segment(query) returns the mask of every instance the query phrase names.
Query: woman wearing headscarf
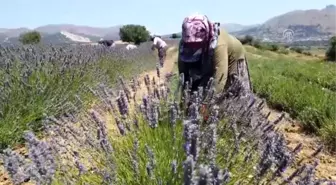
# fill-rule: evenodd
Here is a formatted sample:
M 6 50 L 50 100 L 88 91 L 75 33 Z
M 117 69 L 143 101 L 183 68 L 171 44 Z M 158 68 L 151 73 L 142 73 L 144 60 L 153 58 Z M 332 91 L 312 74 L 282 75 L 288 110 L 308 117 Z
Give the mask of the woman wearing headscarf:
M 236 38 L 228 33 L 224 30 L 219 28 L 219 23 L 212 23 L 205 15 L 195 14 L 196 15 L 191 15 L 185 18 L 182 25 L 182 38 L 179 45 L 178 64 L 179 74 L 183 73 L 186 81 L 192 78 L 192 90 L 197 90 L 198 85 L 205 87 L 210 78 L 213 77 L 215 82 L 216 92 L 218 93 L 228 88 L 231 84 L 230 82 L 233 76 L 236 75 L 243 85 L 246 90 L 252 91 L 251 86 L 245 50 L 241 42 Z

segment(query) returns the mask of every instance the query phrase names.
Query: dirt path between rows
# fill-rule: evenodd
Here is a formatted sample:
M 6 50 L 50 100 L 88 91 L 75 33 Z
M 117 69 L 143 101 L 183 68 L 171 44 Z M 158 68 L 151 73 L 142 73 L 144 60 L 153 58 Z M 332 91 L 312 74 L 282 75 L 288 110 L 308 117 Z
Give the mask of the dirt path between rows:
M 280 132 L 284 134 L 287 144 L 290 149 L 294 149 L 300 142 L 302 145 L 302 149 L 297 158 L 297 161 L 304 160 L 301 162 L 307 162 L 311 163 L 313 162 L 310 156 L 320 147 L 322 143 L 318 137 L 311 135 L 307 135 L 303 130 L 299 122 L 290 118 L 290 117 L 287 113 L 286 116 L 282 121 L 278 128 Z M 331 154 L 327 151 L 323 151 L 318 155 L 319 163 L 316 173 L 317 177 L 330 180 L 336 180 L 336 153 Z M 264 113 L 272 112 L 269 118 L 272 121 L 279 117 L 281 113 L 268 107 L 264 107 Z M 248 52 L 248 54 L 255 58 L 262 59 L 268 59 L 269 57 L 257 54 L 253 52 Z M 309 56 L 310 57 L 299 55 L 307 60 L 313 57 Z M 288 57 L 287 54 L 283 56 Z
M 297 155 L 296 161 L 303 160 L 302 163 L 308 163 L 312 164 L 313 160 L 310 156 L 320 147 L 322 142 L 316 136 L 308 135 L 304 132 L 299 122 L 290 118 L 290 117 L 287 113 L 284 118 L 281 122 L 278 127 L 279 131 L 283 133 L 288 147 L 292 150 L 300 143 L 302 144 L 302 148 L 301 152 Z M 319 178 L 331 180 L 336 180 L 336 155 L 323 150 L 318 154 L 317 159 L 319 159 L 319 164 L 316 171 L 316 177 Z M 263 111 L 266 115 L 269 111 L 270 113 L 269 120 L 273 121 L 281 115 L 281 113 L 266 106 Z

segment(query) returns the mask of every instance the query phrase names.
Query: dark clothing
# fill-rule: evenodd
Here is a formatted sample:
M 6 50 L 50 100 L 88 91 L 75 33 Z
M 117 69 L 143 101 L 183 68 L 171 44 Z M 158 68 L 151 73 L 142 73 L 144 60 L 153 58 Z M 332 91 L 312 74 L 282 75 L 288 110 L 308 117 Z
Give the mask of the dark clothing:
M 98 41 L 98 43 L 103 45 L 106 46 L 110 47 L 114 42 L 113 40 L 101 40 L 103 41 Z
M 159 48 L 158 51 L 158 55 L 161 67 L 163 67 L 166 56 L 166 47 L 161 48 L 163 47 Z

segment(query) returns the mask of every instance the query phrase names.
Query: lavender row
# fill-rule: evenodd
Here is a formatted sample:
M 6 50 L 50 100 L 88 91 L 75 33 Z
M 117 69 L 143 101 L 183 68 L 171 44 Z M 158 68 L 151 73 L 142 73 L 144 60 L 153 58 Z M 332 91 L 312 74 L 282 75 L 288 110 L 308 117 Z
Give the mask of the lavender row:
M 39 184 L 183 184 L 187 185 L 196 184 L 202 185 L 237 184 L 295 184 L 300 185 L 335 184 L 335 182 L 314 178 L 314 172 L 318 163 L 317 159 L 314 164 L 301 164 L 295 161 L 295 156 L 300 150 L 302 146 L 298 145 L 292 152 L 287 149 L 282 135 L 275 130 L 275 125 L 279 124 L 283 116 L 272 122 L 267 121 L 267 116 L 260 113 L 264 103 L 253 95 L 245 91 L 237 79 L 234 84 L 226 93 L 216 94 L 213 87 L 215 82 L 211 80 L 205 89 L 199 88 L 198 92 L 190 92 L 188 83 L 182 97 L 180 92 L 184 79 L 181 75 L 176 89 L 172 89 L 172 84 L 166 81 L 162 84 L 146 76 L 144 80 L 148 93 L 140 102 L 136 102 L 136 95 L 141 83 L 134 78 L 129 86 L 124 80 L 120 79 L 122 89 L 116 93 L 103 86 L 99 89 L 93 90 L 95 95 L 100 97 L 100 104 L 89 111 L 78 115 L 69 113 L 58 118 L 51 116 L 44 120 L 45 130 L 48 134 L 43 140 L 38 140 L 30 131 L 25 134 L 28 151 L 27 159 L 8 148 L 3 156 L 5 166 L 14 184 L 30 181 Z M 310 157 L 315 158 L 322 148 L 320 148 Z
M 46 46 L 42 45 L 28 46 L 0 46 L 0 149 L 19 143 L 23 140 L 22 135 L 24 130 L 40 131 L 41 127 L 41 121 L 49 116 L 57 116 L 66 113 L 73 112 L 77 112 L 81 109 L 91 105 L 95 98 L 93 91 L 103 84 L 111 88 L 117 80 L 119 75 L 123 75 L 126 79 L 132 77 L 136 72 L 155 68 L 156 57 L 150 49 L 149 44 L 144 44 L 135 50 L 129 51 L 125 48 L 110 48 L 98 46 L 70 45 L 54 45 Z

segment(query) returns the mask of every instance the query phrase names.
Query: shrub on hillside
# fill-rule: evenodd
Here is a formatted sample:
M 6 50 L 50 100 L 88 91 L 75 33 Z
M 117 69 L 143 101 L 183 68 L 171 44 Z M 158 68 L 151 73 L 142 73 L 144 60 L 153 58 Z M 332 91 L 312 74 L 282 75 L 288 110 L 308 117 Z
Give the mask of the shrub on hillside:
M 303 49 L 299 47 L 292 47 L 294 48 L 289 49 L 298 53 L 303 53 Z
M 261 49 L 266 49 L 266 48 L 265 44 L 262 43 L 260 39 L 257 39 L 250 35 L 246 35 L 246 36 L 242 38 L 238 38 L 239 41 L 244 45 L 250 45 L 256 48 Z
M 251 45 L 255 47 L 256 48 L 261 49 L 265 49 L 266 47 L 262 44 L 260 40 L 255 39 L 255 40 L 252 41 Z
M 240 42 L 245 45 L 245 44 L 252 45 L 252 44 L 254 40 L 253 36 L 247 35 L 245 37 L 241 38 L 239 38 Z
M 289 50 L 287 49 L 280 49 L 278 52 L 282 54 L 286 54 L 285 55 L 289 54 Z
M 329 47 L 326 52 L 326 59 L 330 61 L 336 61 L 336 36 L 334 36 L 330 39 L 329 43 Z
M 279 46 L 276 44 L 271 44 L 269 47 L 271 51 L 275 51 L 274 52 L 279 50 Z
M 244 42 L 244 38 L 242 37 L 235 37 L 243 44 L 247 44 L 245 43 Z
M 261 49 L 270 49 L 271 51 L 270 47 L 263 43 L 262 43 L 260 39 L 257 39 L 252 36 L 248 35 L 244 36 L 246 37 L 240 38 L 236 38 L 244 45 L 250 45 L 256 48 Z M 274 48 L 277 47 L 279 46 L 274 46 Z
M 177 34 L 178 33 L 173 33 L 171 36 L 171 38 L 175 38 L 173 39 L 177 38 L 181 38 L 181 35 Z
M 39 32 L 35 31 L 30 31 L 32 32 L 23 33 L 25 34 L 20 35 L 19 40 L 22 44 L 36 44 L 40 42 L 41 40 L 41 36 Z
M 312 53 L 308 51 L 304 51 L 303 54 L 308 56 L 312 56 Z
M 122 41 L 127 42 L 132 42 L 138 45 L 144 42 L 148 41 L 150 34 L 146 27 L 141 25 L 130 24 L 128 25 L 124 25 L 124 26 L 120 28 L 119 35 Z

